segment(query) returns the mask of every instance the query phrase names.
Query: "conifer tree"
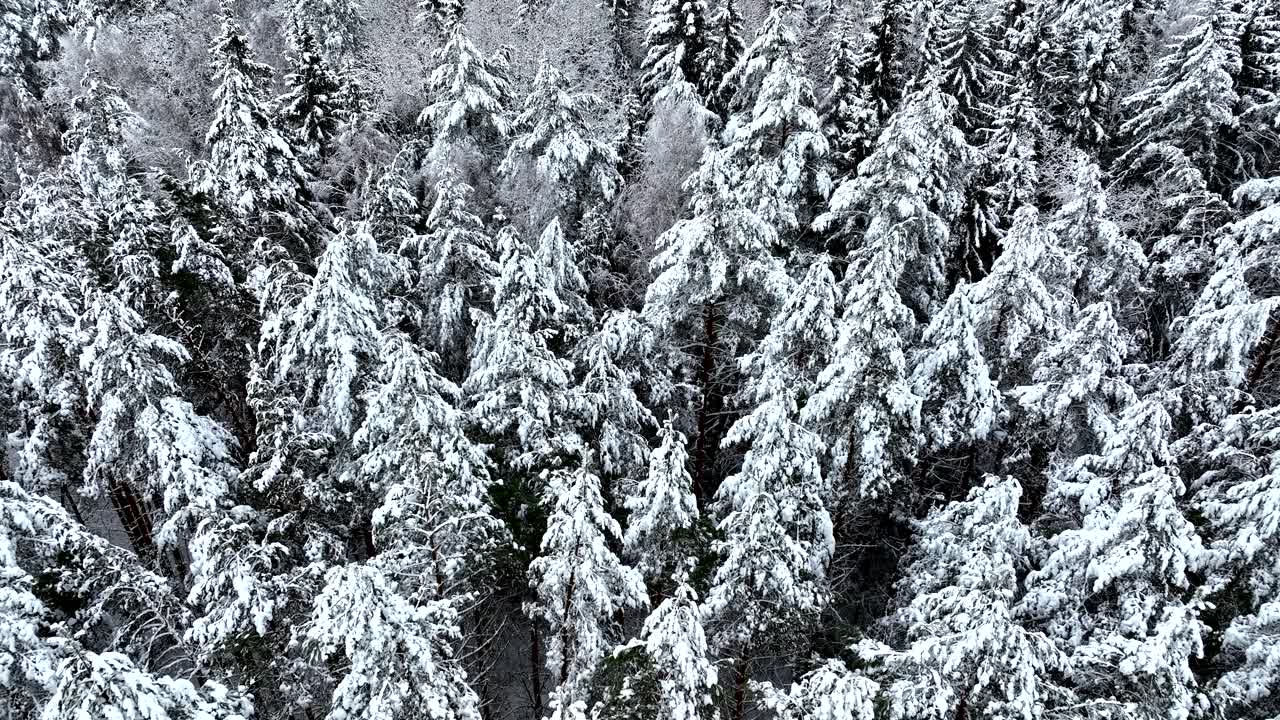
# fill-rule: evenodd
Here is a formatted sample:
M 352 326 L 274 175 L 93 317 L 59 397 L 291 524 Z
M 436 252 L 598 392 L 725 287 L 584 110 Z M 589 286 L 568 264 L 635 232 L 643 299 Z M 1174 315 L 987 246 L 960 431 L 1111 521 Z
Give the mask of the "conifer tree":
M 828 148 L 817 113 L 813 87 L 805 72 L 807 62 L 799 39 L 804 9 L 798 0 L 775 0 L 758 36 L 723 81 L 721 90 L 732 97 L 731 107 L 738 110 L 725 129 L 726 151 L 739 168 L 741 188 L 737 191 L 764 221 L 785 233 L 807 224 L 811 212 L 805 212 L 830 192 L 830 181 L 824 164 Z
M 911 377 L 912 390 L 921 400 L 922 431 L 926 449 L 933 451 L 967 445 L 985 439 L 994 427 L 1001 399 L 975 335 L 973 309 L 968 299 L 969 288 L 960 285 L 923 333 Z
M 1053 116 L 1061 119 L 1064 129 L 1072 135 L 1081 148 L 1094 151 L 1111 139 L 1107 111 L 1113 96 L 1116 71 L 1115 56 L 1116 37 L 1111 8 L 1099 0 L 1088 0 L 1072 5 L 1054 21 L 1051 38 L 1059 56 L 1047 71 L 1048 100 Z
M 645 618 L 639 637 L 629 645 L 641 647 L 651 660 L 657 678 L 662 711 L 673 720 L 699 720 L 711 706 L 717 679 L 717 671 L 709 651 L 696 594 L 683 573 L 675 576 L 675 591 Z
M 641 88 L 643 101 L 649 106 L 664 88 L 688 82 L 695 89 L 707 88 L 709 77 L 706 71 L 705 54 L 711 46 L 705 0 L 652 0 L 644 42 L 646 53 L 642 66 Z
M 857 77 L 859 86 L 866 88 L 877 115 L 878 125 L 884 126 L 897 108 L 905 82 L 903 66 L 902 49 L 906 41 L 908 11 L 899 0 L 879 0 L 875 12 L 870 15 L 867 37 L 863 44 L 864 52 L 858 64 Z
M 1022 627 L 1014 615 L 1021 569 L 1025 564 L 1031 535 L 1017 517 L 1022 488 L 1014 479 L 989 476 L 983 486 L 972 490 L 966 501 L 953 503 L 930 514 L 917 528 L 920 538 L 910 556 L 910 571 L 898 585 L 904 602 L 895 619 L 905 626 L 908 646 L 899 652 L 863 641 L 860 654 L 883 661 L 890 717 L 947 718 L 969 713 L 984 716 L 1037 717 L 1062 694 L 1049 675 L 1062 666 L 1061 656 L 1050 640 L 1041 633 Z
M 722 430 L 714 420 L 724 396 L 727 375 L 734 371 L 732 360 L 755 341 L 761 321 L 757 307 L 773 307 L 786 291 L 788 282 L 781 261 L 770 252 L 777 240 L 775 231 L 738 198 L 726 155 L 710 145 L 697 172 L 685 186 L 691 194 L 692 217 L 680 220 L 658 238 L 658 254 L 650 264 L 655 277 L 647 289 L 643 314 L 654 328 L 668 328 L 668 338 L 689 337 L 695 345 L 698 389 L 701 395 L 695 423 L 694 466 L 695 493 L 702 505 L 711 491 L 712 466 Z
M 470 371 L 462 387 L 467 409 L 480 429 L 492 438 L 501 440 L 498 450 L 510 453 L 508 460 L 515 467 L 532 467 L 552 453 L 559 442 L 560 419 L 565 409 L 565 395 L 571 383 L 571 364 L 549 349 L 556 331 L 552 321 L 560 305 L 534 259 L 534 252 L 509 227 L 499 234 L 502 252 L 501 271 L 494 293 L 493 314 L 481 314 L 470 358 Z
M 400 592 L 394 581 L 373 564 L 353 564 L 332 568 L 325 577 L 324 590 L 316 597 L 309 623 L 299 631 L 302 648 L 317 664 L 340 662 L 345 671 L 334 688 L 327 719 L 357 718 L 366 720 L 412 714 L 443 720 L 477 720 L 480 716 L 478 699 L 454 653 L 461 634 L 457 610 L 447 598 L 417 603 Z
M 1204 626 L 1199 616 L 1204 603 L 1187 593 L 1191 573 L 1204 563 L 1204 548 L 1194 526 L 1187 520 L 1177 502 L 1185 491 L 1168 444 L 1172 423 L 1160 397 L 1145 397 L 1128 408 L 1099 455 L 1083 454 L 1052 479 L 1046 504 L 1069 518 L 1079 518 L 1079 524 L 1054 536 L 1042 566 L 1030 575 L 1022 612 L 1070 653 L 1065 674 L 1086 701 L 1126 703 L 1130 713 L 1140 710 L 1152 717 L 1188 717 L 1197 701 L 1190 661 L 1203 652 Z M 1097 602 L 1086 614 L 1083 608 Z
M 1129 139 L 1128 148 L 1118 161 L 1121 167 L 1137 164 L 1153 145 L 1172 145 L 1186 154 L 1193 166 L 1201 171 L 1212 188 L 1223 188 L 1223 162 L 1230 162 L 1224 155 L 1224 131 L 1235 123 L 1233 111 L 1239 101 L 1233 80 L 1240 71 L 1239 41 L 1228 32 L 1229 13 L 1222 3 L 1214 2 L 1188 33 L 1181 38 L 1176 49 L 1160 60 L 1150 84 L 1124 102 L 1136 114 L 1120 128 Z
M 562 701 L 585 696 L 586 682 L 610 645 L 610 625 L 616 612 L 629 608 L 641 608 L 647 604 L 641 574 L 620 562 L 608 545 L 621 539 L 621 530 L 617 522 L 605 512 L 600 492 L 600 481 L 584 459 L 583 466 L 572 470 L 556 470 L 547 475 L 544 501 L 552 508 L 541 547 L 543 553 L 530 564 L 529 573 L 537 601 L 527 608 L 531 616 L 549 626 L 546 656 L 547 667 L 559 685 Z
M 420 14 L 418 20 L 420 25 L 429 19 L 439 32 L 447 36 L 456 31 L 461 24 L 465 9 L 465 0 L 419 0 L 418 7 Z
M 502 142 L 509 136 L 512 122 L 508 116 L 512 97 L 510 82 L 501 63 L 484 57 L 472 41 L 464 25 L 453 21 L 448 27 L 447 40 L 437 52 L 437 65 L 430 77 L 431 96 L 435 100 L 424 109 L 417 121 L 421 124 L 429 123 L 433 133 L 432 156 L 439 165 L 467 163 L 471 155 L 479 155 L 483 160 L 496 155 Z
M 502 531 L 490 513 L 488 495 L 490 477 L 484 449 L 464 435 L 465 418 L 458 408 L 460 390 L 437 372 L 435 358 L 419 349 L 403 333 L 393 332 L 383 336 L 377 375 L 364 398 L 369 412 L 351 439 L 362 460 L 351 471 L 372 487 L 383 489 L 381 504 L 372 517 L 373 540 L 382 557 L 396 560 L 396 572 L 423 579 L 433 598 L 453 597 L 455 588 L 467 586 L 468 577 L 482 573 L 476 559 Z
M 742 17 L 737 0 L 722 0 L 709 21 L 711 41 L 703 52 L 703 85 L 699 88 L 710 110 L 723 118 L 727 118 L 733 93 L 726 93 L 722 85 L 725 78 L 738 63 L 746 48 L 743 38 Z
M 559 70 L 545 60 L 541 65 L 523 109 L 513 123 L 513 137 L 499 170 L 512 181 L 529 183 L 536 194 L 528 201 L 532 208 L 530 228 L 541 227 L 554 216 L 559 216 L 565 225 L 575 226 L 587 201 L 594 198 L 609 200 L 618 191 L 620 180 L 617 168 L 620 159 L 612 144 L 596 136 L 586 119 L 586 111 L 601 101 L 597 96 L 581 93 L 570 93 Z
M 761 704 L 782 720 L 800 720 L 807 717 L 816 720 L 872 720 L 876 715 L 876 703 L 880 688 L 874 681 L 850 671 L 840 660 L 827 660 L 785 689 L 776 687 L 769 683 L 759 683 L 754 687 L 761 696 Z
M 325 53 L 332 58 L 356 55 L 367 43 L 366 19 L 359 0 L 296 0 L 293 10 L 293 19 L 315 37 Z
M 687 470 L 688 458 L 685 436 L 673 428 L 669 420 L 662 427 L 659 434 L 659 444 L 649 456 L 648 476 L 638 484 L 634 493 L 625 498 L 624 504 L 629 514 L 623 542 L 627 555 L 637 560 L 637 568 L 650 580 L 661 578 L 665 572 L 673 572 L 687 556 L 684 542 L 696 526 L 699 515 L 693 492 L 693 481 Z
M 854 27 L 848 13 L 842 15 L 830 50 L 826 75 L 830 82 L 819 104 L 821 126 L 827 137 L 833 174 L 838 179 L 854 176 L 858 166 L 871 152 L 879 129 L 877 112 L 866 91 L 857 81 L 858 57 L 856 52 Z
M 1057 236 L 1062 246 L 1078 256 L 1080 272 L 1074 288 L 1076 299 L 1082 306 L 1113 297 L 1135 303 L 1145 290 L 1142 277 L 1147 269 L 1147 259 L 1140 244 L 1122 233 L 1114 221 L 1110 219 L 1107 192 L 1103 189 L 1101 169 L 1094 163 L 1083 158 L 1078 167 L 1072 192 L 1049 226 L 1049 231 Z
M 1012 90 L 1003 104 L 997 108 L 991 134 L 984 146 L 991 182 L 985 191 L 990 200 L 989 205 L 1001 230 L 1007 230 L 1016 210 L 1022 206 L 1035 204 L 1039 182 L 1039 145 L 1045 134 L 1028 74 L 1023 70 L 1012 81 Z
M 933 39 L 936 44 L 937 66 L 924 69 L 935 75 L 940 89 L 956 100 L 955 124 L 972 138 L 978 129 L 989 127 L 994 113 L 993 99 L 998 98 L 1008 79 L 1001 70 L 994 39 L 991 35 L 991 28 L 980 3 L 969 0 L 951 8 Z
M 1029 362 L 1041 346 L 1059 336 L 1074 311 L 1074 300 L 1071 294 L 1077 272 L 1072 258 L 1058 244 L 1058 239 L 1041 225 L 1037 208 L 1025 206 L 1015 214 L 1012 227 L 1003 239 L 1003 252 L 988 275 L 970 288 L 970 297 L 976 312 L 975 326 L 984 349 L 984 356 L 991 358 L 997 381 L 1003 386 L 1026 376 Z
M 300 28 L 296 33 L 291 72 L 284 78 L 288 91 L 279 99 L 281 124 L 293 133 L 293 146 L 299 157 L 317 164 L 322 164 L 332 155 L 338 134 L 342 113 L 339 94 L 339 79 L 319 50 L 314 36 L 305 28 Z

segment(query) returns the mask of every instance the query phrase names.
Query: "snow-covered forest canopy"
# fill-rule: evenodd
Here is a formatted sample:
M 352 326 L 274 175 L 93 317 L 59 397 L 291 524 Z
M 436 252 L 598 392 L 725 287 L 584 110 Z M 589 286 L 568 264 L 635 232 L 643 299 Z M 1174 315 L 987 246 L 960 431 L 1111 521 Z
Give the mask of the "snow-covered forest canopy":
M 30 720 L 1279 720 L 1280 702 L 1280 0 L 0 0 L 0 719 Z

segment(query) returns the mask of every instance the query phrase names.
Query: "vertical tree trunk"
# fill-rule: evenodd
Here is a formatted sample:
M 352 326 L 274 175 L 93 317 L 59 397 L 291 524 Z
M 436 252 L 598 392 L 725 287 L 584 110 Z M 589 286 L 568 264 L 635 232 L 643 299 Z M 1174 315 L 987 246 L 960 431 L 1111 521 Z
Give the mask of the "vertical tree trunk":
M 716 303 L 706 303 L 704 310 L 704 342 L 699 377 L 699 381 L 702 397 L 697 419 L 697 428 L 698 436 L 695 445 L 695 464 L 693 480 L 693 488 L 698 508 L 705 508 L 709 491 L 708 476 L 714 450 L 712 423 L 711 416 L 714 410 L 714 388 L 716 329 Z
M 1280 312 L 1273 310 L 1270 314 L 1266 328 L 1254 352 L 1253 359 L 1248 371 L 1240 388 L 1242 393 L 1251 394 L 1263 377 L 1280 336 Z M 1236 413 L 1242 412 L 1247 405 L 1246 399 L 1242 396 L 1236 403 L 1233 409 Z
M 140 499 L 128 483 L 114 478 L 108 486 L 108 494 L 131 544 L 136 554 L 147 561 L 155 560 L 155 547 L 152 523 Z
M 748 661 L 745 659 L 739 659 L 735 664 L 735 673 L 733 703 L 733 711 L 732 720 L 743 720 L 745 711 L 747 682 L 749 678 Z
M 533 710 L 533 716 L 536 720 L 543 717 L 541 665 L 541 634 L 535 622 L 531 629 L 530 669 L 529 667 L 532 692 Z

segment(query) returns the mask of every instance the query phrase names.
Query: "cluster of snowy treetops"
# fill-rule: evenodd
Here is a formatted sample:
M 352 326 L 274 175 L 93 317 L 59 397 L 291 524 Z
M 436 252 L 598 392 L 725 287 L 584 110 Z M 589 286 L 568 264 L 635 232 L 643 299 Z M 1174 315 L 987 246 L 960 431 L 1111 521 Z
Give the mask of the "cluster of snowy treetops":
M 0 0 L 0 427 L 0 715 L 11 720 L 713 720 L 911 720 L 1278 719 L 1280 708 L 1280 4 L 1274 0 L 653 0 L 523 0 L 497 21 L 528 29 L 549 13 L 602 19 L 614 94 L 589 94 L 527 35 L 527 46 L 482 48 L 468 30 L 489 19 L 462 0 L 412 1 L 424 63 L 413 113 L 391 110 L 366 59 L 380 32 L 354 0 L 225 3 L 209 18 L 211 39 L 169 36 L 167 48 L 197 43 L 211 92 L 181 164 L 163 163 L 130 99 L 142 82 L 99 56 L 100 37 L 176 10 L 162 1 Z M 277 19 L 288 50 L 266 59 L 247 30 L 267 15 Z

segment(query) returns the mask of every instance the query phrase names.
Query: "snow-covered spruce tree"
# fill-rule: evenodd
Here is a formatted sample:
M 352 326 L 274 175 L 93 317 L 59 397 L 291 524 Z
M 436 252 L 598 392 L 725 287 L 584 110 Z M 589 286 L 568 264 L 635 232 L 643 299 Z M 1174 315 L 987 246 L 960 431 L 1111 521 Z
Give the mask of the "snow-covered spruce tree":
M 552 509 L 541 545 L 541 555 L 529 565 L 530 582 L 537 600 L 526 607 L 531 617 L 547 626 L 546 666 L 558 685 L 562 702 L 585 700 L 589 680 L 616 635 L 611 626 L 617 613 L 629 608 L 642 608 L 648 604 L 641 574 L 621 562 L 608 546 L 621 540 L 621 527 L 605 510 L 600 490 L 600 480 L 585 457 L 578 468 L 553 470 L 545 478 L 544 503 Z
M 880 688 L 876 682 L 851 671 L 840 660 L 827 660 L 802 676 L 788 688 L 780 688 L 766 682 L 754 684 L 754 689 L 761 697 L 760 704 L 781 720 L 874 720 Z
M 482 182 L 489 183 L 488 168 L 512 129 L 509 114 L 512 97 L 510 82 L 502 64 L 485 57 L 473 43 L 464 24 L 454 23 L 449 28 L 446 42 L 436 53 L 437 65 L 431 74 L 429 83 L 433 102 L 424 109 L 418 119 L 419 124 L 429 123 L 433 134 L 432 159 L 440 167 L 453 165 L 463 172 L 463 179 L 470 184 Z M 484 193 L 491 193 L 492 189 L 485 186 Z
M 38 717 L 41 709 L 80 707 L 86 677 L 81 663 L 96 663 L 98 655 L 109 656 L 140 682 L 188 689 L 190 699 L 197 694 L 187 681 L 157 676 L 161 673 L 185 673 L 191 670 L 190 648 L 181 638 L 191 616 L 168 582 L 144 568 L 136 555 L 88 531 L 78 520 L 47 496 L 29 493 L 12 482 L 0 481 L 0 604 L 0 691 L 5 692 L 6 710 L 18 718 Z M 200 688 L 239 706 L 243 696 L 211 682 Z M 60 717 L 78 717 L 74 710 Z M 135 662 L 125 657 L 126 653 L 139 659 Z
M 427 218 L 427 233 L 423 235 L 407 235 L 400 249 L 417 259 L 418 295 L 426 305 L 425 327 L 431 343 L 445 363 L 446 374 L 460 378 L 475 334 L 473 310 L 490 307 L 494 284 L 499 273 L 495 243 L 472 206 L 473 191 L 447 170 L 435 185 L 435 203 Z
M 963 285 L 958 287 L 925 329 L 920 341 L 920 349 L 914 359 L 911 380 L 912 390 L 921 400 L 921 427 L 925 449 L 934 452 L 950 449 L 963 449 L 986 438 L 995 426 L 1002 400 L 976 337 L 974 310 L 968 298 L 969 289 Z
M 1234 178 L 1273 176 L 1280 167 L 1274 161 L 1276 150 L 1280 145 L 1280 130 L 1276 129 L 1280 116 L 1280 11 L 1272 3 L 1255 1 L 1235 4 L 1238 43 L 1240 55 L 1240 71 L 1236 77 L 1235 88 L 1240 101 L 1235 111 L 1237 118 L 1234 129 L 1238 134 L 1233 143 L 1239 153 L 1234 169 Z
M 45 177 L 28 184 L 0 217 L 0 373 L 6 390 L 0 396 L 0 404 L 9 406 L 2 420 L 7 426 L 9 454 L 5 475 L 32 492 L 55 492 L 55 488 L 79 485 L 82 477 L 83 445 L 89 433 L 74 419 L 82 415 L 84 401 L 79 356 L 83 341 L 76 328 L 86 302 L 76 268 L 81 261 L 73 243 L 62 241 L 74 216 L 68 199 L 53 179 Z
M 963 178 L 976 160 L 975 152 L 951 121 L 951 103 L 932 81 L 910 94 L 883 130 L 870 157 L 861 166 L 857 177 L 846 180 L 833 193 L 827 211 L 815 221 L 815 228 L 852 252 L 875 244 L 871 234 L 891 236 L 898 262 L 907 273 L 902 282 L 906 300 L 918 314 L 927 317 L 946 299 L 947 265 L 955 253 L 948 225 L 956 216 L 962 205 Z M 868 237 L 857 238 L 864 226 Z
M 979 130 L 989 127 L 995 112 L 993 101 L 1000 96 L 1008 79 L 1002 71 L 986 8 L 977 0 L 964 0 L 950 8 L 933 38 L 937 60 L 935 67 L 922 69 L 935 77 L 941 90 L 956 100 L 954 123 L 972 139 Z
M 309 621 L 297 629 L 297 643 L 318 667 L 341 667 L 325 719 L 330 720 L 371 720 L 409 715 L 437 720 L 476 720 L 480 717 L 479 701 L 454 653 L 461 636 L 458 613 L 450 599 L 418 600 L 407 597 L 379 566 L 371 562 L 335 567 L 327 573 L 323 591 L 316 597 Z
M 1253 212 L 1226 227 L 1221 234 L 1215 266 L 1199 297 L 1186 316 L 1180 319 L 1172 356 L 1174 366 L 1193 375 L 1215 373 L 1214 383 L 1246 393 L 1253 393 L 1275 351 L 1280 334 L 1280 298 L 1272 280 L 1277 269 L 1273 250 L 1280 223 L 1280 180 L 1270 179 L 1248 182 L 1236 191 L 1235 199 L 1242 208 L 1255 208 Z M 1248 403 L 1241 400 L 1239 409 Z
M 1020 612 L 1033 627 L 1042 627 L 1069 655 L 1065 674 L 1088 705 L 1114 705 L 1131 717 L 1188 718 L 1198 705 L 1196 682 L 1189 663 L 1203 652 L 1204 625 L 1199 616 L 1205 604 L 1192 589 L 1191 573 L 1205 564 L 1205 550 L 1195 528 L 1178 505 L 1185 490 L 1168 443 L 1172 423 L 1160 396 L 1149 396 L 1129 405 L 1100 454 L 1085 454 L 1053 473 L 1045 505 L 1072 524 L 1048 541 L 1047 555 L 1029 577 Z
M 400 587 L 421 587 L 427 597 L 450 598 L 471 587 L 470 577 L 484 574 L 480 558 L 503 530 L 490 513 L 488 494 L 490 478 L 485 450 L 464 435 L 465 418 L 458 408 L 460 390 L 436 371 L 436 358 L 417 347 L 402 333 L 394 331 L 383 335 L 378 361 L 379 369 L 364 397 L 368 412 L 351 439 L 360 459 L 350 472 L 380 492 L 383 501 L 372 517 L 374 543 L 379 552 L 379 560 L 392 576 L 403 576 Z
M 721 0 L 709 21 L 711 41 L 703 52 L 703 86 L 699 88 L 709 109 L 723 118 L 727 118 L 732 100 L 732 92 L 724 93 L 723 80 L 738 63 L 746 48 L 743 38 L 742 18 L 738 0 Z
M 1046 64 L 1045 101 L 1053 118 L 1059 119 L 1063 130 L 1069 133 L 1081 148 L 1094 152 L 1111 139 L 1108 111 L 1113 95 L 1117 70 L 1115 62 L 1116 27 L 1111 6 L 1099 0 L 1085 0 L 1071 5 L 1054 20 L 1049 32 L 1051 45 L 1056 51 Z
M 859 87 L 865 88 L 877 116 L 877 124 L 882 127 L 897 109 L 906 80 L 904 72 L 902 52 L 906 42 L 909 20 L 909 11 L 900 0 L 878 0 L 874 11 L 868 15 L 868 29 L 862 45 L 863 51 L 858 63 L 856 75 Z
M 565 394 L 572 383 L 571 364 L 548 347 L 558 333 L 554 321 L 560 305 L 530 247 L 509 227 L 499 232 L 502 257 L 500 274 L 494 293 L 493 314 L 480 313 L 474 346 L 471 351 L 469 373 L 462 387 L 465 405 L 474 423 L 494 444 L 505 465 L 530 469 L 554 452 L 561 443 L 559 436 L 565 405 Z
M 188 680 L 154 675 L 141 669 L 124 654 L 110 652 L 101 654 L 74 649 L 59 667 L 59 684 L 41 714 L 42 720 L 73 720 L 93 716 L 117 718 L 121 720 L 186 720 L 193 718 L 216 720 L 243 720 L 253 715 L 253 707 L 240 692 L 213 681 L 205 681 L 199 689 Z
M 826 566 L 833 552 L 831 519 L 824 502 L 828 494 L 821 461 L 826 447 L 820 437 L 800 423 L 799 405 L 813 390 L 818 372 L 827 365 L 835 340 L 835 285 L 825 257 L 819 257 L 779 310 L 765 339 L 742 363 L 748 375 L 741 403 L 752 410 L 732 424 L 723 445 L 746 447 L 741 467 L 719 486 L 715 503 L 722 516 L 718 526 L 725 539 L 719 550 L 723 559 L 714 576 L 706 600 L 709 627 L 716 645 L 737 663 L 737 681 L 740 694 L 756 653 L 784 648 L 809 626 L 828 598 Z M 768 541 L 759 534 L 772 525 L 787 537 Z
M 752 346 L 765 322 L 764 316 L 787 292 L 789 282 L 780 259 L 771 254 L 778 238 L 773 228 L 739 200 L 727 156 L 712 144 L 706 149 L 700 168 L 685 185 L 691 196 L 691 217 L 680 220 L 657 239 L 658 253 L 649 266 L 655 277 L 647 290 L 643 314 L 652 327 L 664 332 L 668 344 L 686 347 L 689 365 L 696 363 L 696 381 L 700 395 L 694 421 L 696 428 L 693 452 L 695 493 L 701 507 L 714 490 L 715 457 L 724 428 L 717 417 L 727 390 L 732 390 L 736 359 Z
M 1193 166 L 1199 169 L 1213 189 L 1224 189 L 1226 175 L 1235 164 L 1235 158 L 1225 156 L 1232 152 L 1223 146 L 1226 132 L 1235 122 L 1233 110 L 1240 101 L 1233 81 L 1241 69 L 1238 39 L 1230 32 L 1231 12 L 1224 1 L 1210 2 L 1191 30 L 1181 37 L 1176 48 L 1160 60 L 1151 81 L 1141 90 L 1125 100 L 1125 106 L 1135 113 L 1121 128 L 1128 141 L 1126 152 L 1116 161 L 1119 168 L 1137 166 L 1153 145 L 1172 145 L 1186 154 Z
M 647 475 L 624 501 L 628 514 L 623 543 L 627 555 L 637 561 L 636 566 L 650 581 L 659 581 L 678 569 L 691 552 L 691 541 L 699 520 L 699 513 L 693 493 L 693 481 L 688 472 L 688 455 L 685 436 L 673 428 L 669 420 L 659 431 L 659 445 L 651 452 Z
M 1147 269 L 1147 259 L 1140 243 L 1124 234 L 1111 218 L 1107 194 L 1102 185 L 1102 172 L 1096 163 L 1080 157 L 1071 193 L 1048 227 L 1067 251 L 1076 254 L 1080 273 L 1074 286 L 1074 294 L 1081 307 L 1102 301 L 1112 301 L 1117 312 L 1131 328 L 1137 319 L 1133 316 L 1141 311 L 1140 301 L 1145 289 L 1143 278 Z
M 342 119 L 342 109 L 339 103 L 339 78 L 320 51 L 316 39 L 309 30 L 304 27 L 296 30 L 290 72 L 285 76 L 286 92 L 278 101 L 280 123 L 292 134 L 293 146 L 300 159 L 310 162 L 315 167 L 324 163 L 332 155 Z
M 832 173 L 837 180 L 853 176 L 857 171 L 858 165 L 870 154 L 879 131 L 878 116 L 865 88 L 859 84 L 855 25 L 847 11 L 840 17 L 829 53 L 826 74 L 828 85 L 818 104 L 821 126 L 827 137 Z
M 599 137 L 587 121 L 586 112 L 601 101 L 599 97 L 585 93 L 571 93 L 560 71 L 545 60 L 541 65 L 522 110 L 513 123 L 511 143 L 499 169 L 522 203 L 531 209 L 527 229 L 532 230 L 542 227 L 555 216 L 568 227 L 575 227 L 584 208 L 595 198 L 608 200 L 617 193 L 621 180 L 617 169 L 619 158 L 611 142 Z
M 577 378 L 570 396 L 571 412 L 580 427 L 578 432 L 598 452 L 601 472 L 610 484 L 613 496 L 620 499 L 629 496 L 648 470 L 650 449 L 646 436 L 658 423 L 636 390 L 642 389 L 649 363 L 644 356 L 654 351 L 654 334 L 638 314 L 627 310 L 610 312 L 599 324 L 598 330 L 582 338 L 573 350 Z
M 983 192 L 988 200 L 986 204 L 998 228 L 1003 231 L 1009 228 L 1015 211 L 1022 206 L 1035 204 L 1039 182 L 1039 147 L 1045 135 L 1029 73 L 1025 69 L 1012 78 L 1010 91 L 1002 104 L 998 106 L 990 135 L 983 147 L 987 163 L 987 174 L 990 180 Z M 990 270 L 988 262 L 983 257 L 984 270 Z
M 225 500 L 232 471 L 230 434 L 216 421 L 200 414 L 181 394 L 172 366 L 190 359 L 184 347 L 172 340 L 147 332 L 143 319 L 111 293 L 95 292 L 88 297 L 86 312 L 80 319 L 79 330 L 87 338 L 80 356 L 86 398 L 93 418 L 93 430 L 87 446 L 84 478 L 89 492 L 111 497 L 126 524 L 133 523 L 140 529 L 130 535 L 139 541 L 150 537 L 151 518 L 140 503 L 123 502 L 126 496 L 163 497 L 164 517 L 156 538 L 167 547 L 187 538 L 201 519 L 217 510 Z M 153 547 L 135 547 L 139 554 L 154 562 Z
M 417 6 L 419 11 L 418 20 L 419 24 L 425 24 L 428 20 L 433 24 L 436 30 L 447 36 L 454 32 L 461 23 L 466 9 L 465 0 L 419 0 Z
M 1010 392 L 1025 413 L 1031 425 L 1026 430 L 1037 435 L 1030 438 L 1052 449 L 1052 463 L 1061 464 L 1080 454 L 1100 452 L 1112 435 L 1120 413 L 1136 400 L 1135 391 L 1122 374 L 1122 366 L 1133 344 L 1117 324 L 1110 302 L 1102 301 L 1086 307 L 1079 312 L 1075 326 L 1047 345 L 1036 356 L 1030 384 L 1012 388 Z
M 1030 534 L 1017 516 L 1023 489 L 1015 479 L 989 476 L 983 485 L 970 491 L 968 499 L 936 510 L 917 525 L 918 539 L 910 555 L 907 573 L 899 585 L 903 603 L 895 620 L 905 628 L 907 644 L 900 652 L 865 640 L 859 647 L 861 656 L 881 662 L 890 718 L 949 718 L 961 716 L 1038 718 L 1063 699 L 1063 689 L 1055 685 L 1051 674 L 1062 666 L 1062 657 L 1049 637 L 1022 626 L 1014 615 L 1022 569 L 1027 565 Z
M 975 327 L 996 378 L 1002 388 L 1021 381 L 1029 375 L 1031 361 L 1042 346 L 1059 336 L 1074 315 L 1074 301 L 1071 292 L 1077 274 L 1073 258 L 1059 246 L 1058 239 L 1041 225 L 1038 209 L 1025 205 L 1015 213 L 1013 225 L 1003 239 L 1003 251 L 988 275 L 969 289 L 976 316 Z
M 160 209 L 147 195 L 138 179 L 126 146 L 127 138 L 140 127 L 140 119 L 129 108 L 118 89 L 102 80 L 97 71 L 91 67 L 81 82 L 85 94 L 76 100 L 72 123 L 63 141 L 74 150 L 64 164 L 64 174 L 76 203 L 73 224 L 79 228 L 75 239 L 99 287 L 114 289 L 130 307 L 144 314 L 162 312 L 160 248 L 167 240 Z
M 365 222 L 342 223 L 317 261 L 317 271 L 307 290 L 280 321 L 281 328 L 273 359 L 275 381 L 289 385 L 308 415 L 309 429 L 342 438 L 350 437 L 363 414 L 358 401 L 376 356 L 380 330 L 384 322 L 383 296 L 399 266 L 379 250 Z
M 650 659 L 656 676 L 664 716 L 677 720 L 697 720 L 704 717 L 711 708 L 718 673 L 709 652 L 697 596 L 685 577 L 676 575 L 674 591 L 645 620 L 638 639 L 631 642 L 631 646 L 639 646 Z
M 269 66 L 257 62 L 244 33 L 232 18 L 225 16 L 220 33 L 211 45 L 212 63 L 218 85 L 214 92 L 215 112 L 204 142 L 209 149 L 209 166 L 196 169 L 197 188 L 218 198 L 232 214 L 231 225 L 242 233 L 241 246 L 229 249 L 236 257 L 253 248 L 254 252 L 248 266 L 264 268 L 277 257 L 312 257 L 316 238 L 310 236 L 316 223 L 309 205 L 305 171 L 288 141 L 274 123 L 265 96 L 271 72 Z M 266 246 L 256 245 L 265 240 Z
M 731 97 L 730 107 L 736 110 L 725 131 L 725 147 L 739 175 L 737 194 L 763 220 L 785 235 L 807 226 L 817 206 L 831 190 L 825 162 L 828 147 L 817 112 L 813 86 L 806 73 L 807 60 L 801 42 L 804 11 L 801 0 L 772 0 L 770 12 L 755 40 L 722 82 L 721 92 Z
M 705 0 L 652 0 L 644 42 L 646 54 L 642 64 L 641 92 L 645 105 L 651 107 L 654 99 L 667 87 L 687 82 L 700 91 L 709 86 L 708 66 L 705 61 L 707 51 L 713 46 Z
M 292 20 L 315 37 L 326 55 L 334 59 L 344 56 L 354 56 L 368 44 L 367 20 L 363 14 L 360 0 L 296 0 L 292 10 Z

